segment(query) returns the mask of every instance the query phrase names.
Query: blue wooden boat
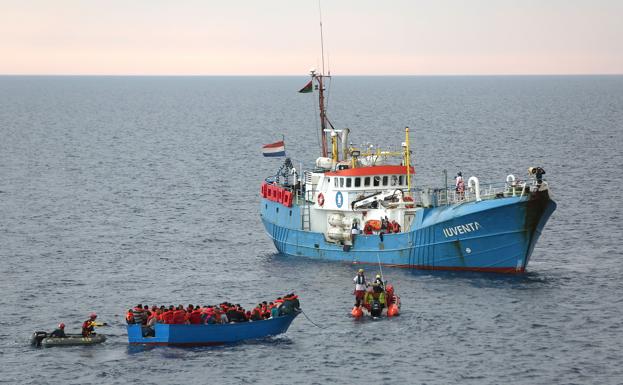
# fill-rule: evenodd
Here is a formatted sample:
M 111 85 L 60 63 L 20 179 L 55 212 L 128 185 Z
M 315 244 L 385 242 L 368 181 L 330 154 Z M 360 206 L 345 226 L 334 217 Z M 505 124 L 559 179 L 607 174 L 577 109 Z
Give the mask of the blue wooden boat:
M 196 325 L 192 324 L 155 324 L 155 337 L 143 337 L 144 326 L 133 324 L 127 326 L 129 344 L 138 345 L 197 346 L 206 346 L 227 344 L 247 340 L 258 339 L 281 334 L 286 332 L 292 322 L 298 315 L 300 311 L 290 314 L 259 321 L 238 323 Z

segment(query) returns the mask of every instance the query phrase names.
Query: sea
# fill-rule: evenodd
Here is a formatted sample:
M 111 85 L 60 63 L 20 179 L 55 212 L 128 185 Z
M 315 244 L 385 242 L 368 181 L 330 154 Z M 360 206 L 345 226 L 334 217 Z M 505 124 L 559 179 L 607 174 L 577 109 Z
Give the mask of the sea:
M 337 128 L 350 128 L 353 145 L 399 147 L 409 126 L 418 187 L 441 187 L 459 171 L 485 182 L 503 182 L 509 173 L 525 180 L 528 166 L 542 166 L 558 207 L 547 224 L 525 274 L 511 275 L 381 268 L 402 299 L 402 315 L 392 319 L 354 321 L 349 315 L 354 301 L 352 280 L 359 266 L 280 255 L 265 233 L 259 217 L 260 182 L 277 171 L 283 159 L 262 158 L 260 146 L 284 139 L 288 155 L 296 167 L 310 168 L 320 151 L 316 95 L 297 92 L 309 79 L 302 77 L 213 77 L 1 76 L 0 84 L 0 382 L 10 384 L 323 384 L 623 384 L 623 251 L 623 76 L 528 76 L 332 77 L 327 86 L 329 120 Z M 248 308 L 290 292 L 298 293 L 305 316 L 299 315 L 285 335 L 227 346 L 207 348 L 129 348 L 123 314 L 134 305 L 239 303 Z M 61 321 L 74 333 L 91 312 L 110 325 L 97 330 L 109 339 L 99 346 L 40 349 L 28 345 L 35 330 L 51 330 Z M 378 266 L 365 266 L 369 276 L 381 271 Z

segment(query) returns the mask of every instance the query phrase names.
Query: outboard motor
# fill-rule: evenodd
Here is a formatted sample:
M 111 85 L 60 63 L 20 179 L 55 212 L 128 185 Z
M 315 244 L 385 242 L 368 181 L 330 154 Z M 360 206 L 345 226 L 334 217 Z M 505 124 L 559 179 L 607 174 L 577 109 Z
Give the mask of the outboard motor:
M 46 338 L 48 334 L 47 332 L 43 331 L 37 331 L 35 332 L 34 332 L 31 338 L 31 345 L 37 347 L 41 347 L 42 340 Z
M 382 306 L 379 300 L 375 299 L 371 304 L 370 313 L 372 317 L 379 317 L 381 316 L 383 307 Z

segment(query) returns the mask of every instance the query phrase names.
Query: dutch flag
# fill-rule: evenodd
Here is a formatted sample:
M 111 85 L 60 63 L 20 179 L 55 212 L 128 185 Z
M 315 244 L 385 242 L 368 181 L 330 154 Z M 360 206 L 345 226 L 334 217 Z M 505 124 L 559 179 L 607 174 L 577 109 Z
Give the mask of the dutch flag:
M 285 144 L 283 140 L 270 144 L 264 145 L 262 148 L 263 156 L 268 157 L 277 157 L 284 156 L 286 155 L 285 150 Z

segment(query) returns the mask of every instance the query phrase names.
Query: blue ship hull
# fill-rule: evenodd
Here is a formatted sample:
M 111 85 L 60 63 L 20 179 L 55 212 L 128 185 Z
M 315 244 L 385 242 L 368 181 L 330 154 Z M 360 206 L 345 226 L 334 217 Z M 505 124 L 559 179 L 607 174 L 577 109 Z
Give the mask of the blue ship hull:
M 298 313 L 260 321 L 239 323 L 201 325 L 171 324 L 155 324 L 155 337 L 143 337 L 141 325 L 127 325 L 129 344 L 182 346 L 202 346 L 219 345 L 238 342 L 243 340 L 258 339 L 285 333 Z
M 548 191 L 538 191 L 519 197 L 509 197 L 421 209 L 416 211 L 411 231 L 401 233 L 378 235 L 357 235 L 350 249 L 336 243 L 326 241 L 323 233 L 301 230 L 301 209 L 296 204 L 289 208 L 268 199 L 261 199 L 261 217 L 266 230 L 279 252 L 287 255 L 356 263 L 380 264 L 402 267 L 436 270 L 463 270 L 508 273 L 524 273 L 536 243 L 546 223 L 557 206 L 549 197 Z

